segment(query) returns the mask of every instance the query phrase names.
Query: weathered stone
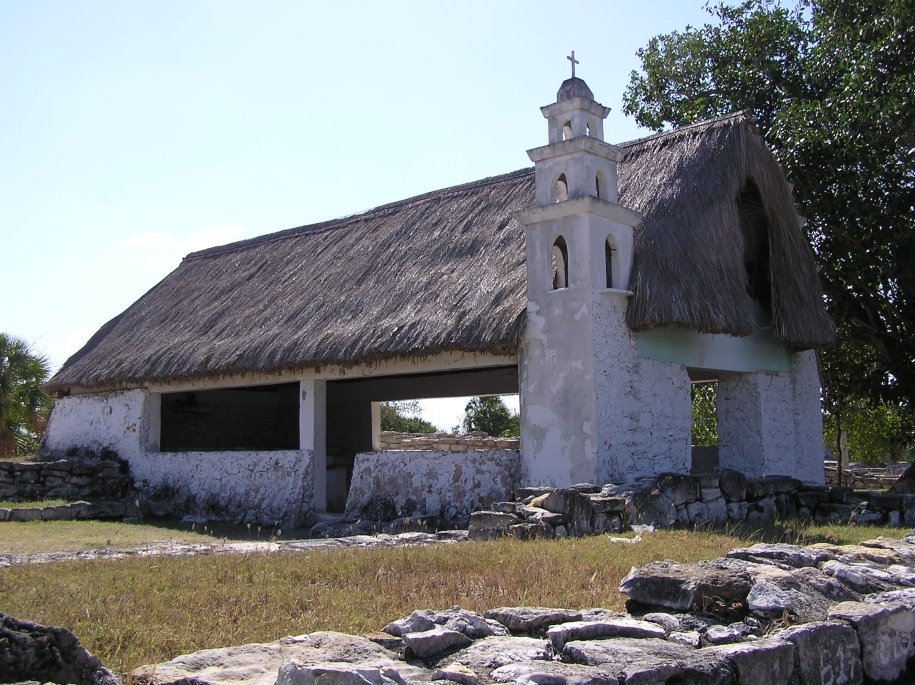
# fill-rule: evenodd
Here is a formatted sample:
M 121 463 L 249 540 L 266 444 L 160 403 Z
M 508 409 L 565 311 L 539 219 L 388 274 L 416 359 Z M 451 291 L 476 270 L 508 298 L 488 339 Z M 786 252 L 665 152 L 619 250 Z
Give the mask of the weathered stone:
M 404 643 L 417 658 L 424 659 L 435 656 L 449 650 L 464 648 L 473 641 L 463 633 L 438 626 L 436 626 L 426 631 L 406 633 L 401 636 Z
M 557 652 L 562 652 L 565 644 L 569 641 L 603 639 L 617 637 L 648 638 L 665 638 L 665 632 L 663 628 L 650 622 L 629 617 L 620 617 L 597 621 L 574 621 L 553 626 L 548 629 L 546 635 Z
M 723 659 L 709 659 L 696 650 L 679 644 L 651 638 L 641 639 L 618 638 L 614 639 L 587 641 L 575 641 L 568 643 L 563 651 L 563 659 L 584 665 L 595 666 L 618 677 L 621 683 L 662 684 L 671 682 L 724 684 L 733 682 Z
M 405 663 L 395 654 L 367 638 L 332 632 L 317 632 L 311 634 L 284 638 L 272 643 L 242 645 L 225 649 L 207 650 L 175 658 L 167 663 L 139 668 L 134 674 L 152 676 L 163 685 L 187 678 L 209 683 L 230 685 L 242 680 L 248 685 L 271 685 L 275 682 L 280 665 L 293 659 L 300 664 L 311 666 L 342 664 L 368 669 L 380 669 L 397 681 L 422 679 L 427 675 L 425 670 Z
M 631 525 L 648 525 L 660 527 L 669 527 L 677 521 L 677 507 L 669 498 L 657 489 L 641 489 L 623 495 L 626 502 L 626 510 Z
M 120 681 L 80 644 L 79 640 L 67 629 L 60 627 L 49 627 L 5 615 L 0 612 L 0 681 L 13 683 L 18 681 L 37 680 L 41 682 L 68 683 L 75 685 L 120 685 Z
M 855 506 L 848 504 L 829 502 L 819 505 L 814 515 L 814 520 L 819 523 L 826 523 L 847 524 L 855 510 Z
M 508 637 L 500 636 L 479 640 L 442 660 L 443 663 L 459 664 L 470 669 L 480 677 L 488 680 L 492 671 L 508 664 L 536 660 L 547 660 L 551 658 L 546 640 L 528 637 Z
M 432 676 L 432 680 L 446 680 L 459 683 L 461 685 L 480 685 L 481 681 L 474 671 L 466 666 L 458 663 L 452 663 L 435 670 Z
M 515 539 L 523 541 L 538 539 L 546 539 L 554 537 L 554 527 L 545 521 L 526 521 L 526 522 L 513 525 L 509 527 L 508 534 Z
M 717 625 L 709 627 L 706 631 L 704 636 L 709 645 L 719 645 L 735 643 L 741 640 L 743 633 L 739 630 L 728 626 Z
M 855 629 L 860 643 L 864 677 L 874 680 L 895 680 L 905 671 L 907 660 L 915 654 L 915 611 L 900 604 L 872 604 L 860 602 L 842 602 L 829 609 L 829 618 L 846 621 Z
M 505 665 L 493 671 L 491 677 L 494 682 L 503 683 L 516 683 L 518 685 L 619 685 L 619 678 L 599 668 L 553 661 L 543 661 L 537 660 Z
M 489 610 L 484 614 L 485 618 L 497 621 L 513 633 L 536 633 L 551 625 L 577 621 L 582 618 L 581 612 L 567 609 L 536 607 L 502 607 Z
M 737 502 L 746 500 L 747 488 L 747 482 L 746 478 L 741 472 L 730 469 L 721 469 L 719 476 L 719 485 L 722 495 L 727 502 Z
M 567 523 L 568 517 L 564 514 L 552 512 L 542 508 L 527 505 L 520 508 L 519 514 L 528 520 L 538 521 L 546 523 L 552 526 L 561 525 Z
M 736 672 L 739 685 L 772 685 L 776 683 L 791 683 L 794 670 L 794 645 L 789 642 L 773 638 L 765 638 L 754 641 L 706 648 L 699 651 L 710 658 L 722 658 L 728 662 Z
M 751 578 L 745 571 L 715 562 L 702 562 L 690 565 L 667 562 L 655 562 L 635 568 L 621 581 L 620 590 L 640 605 L 670 609 L 676 611 L 686 611 L 696 608 L 706 610 L 711 602 L 721 602 L 727 605 L 735 603 L 743 604 L 751 587 Z
M 681 627 L 680 620 L 674 615 L 664 612 L 651 612 L 640 617 L 644 620 L 657 624 L 663 628 L 668 632 L 679 631 Z
M 458 606 L 454 606 L 444 611 L 422 610 L 415 611 L 409 616 L 389 624 L 382 629 L 386 633 L 400 637 L 404 637 L 407 633 L 426 632 L 437 626 L 458 632 L 472 639 L 477 639 L 497 635 L 508 635 L 508 630 L 498 622 L 487 619 L 476 613 L 465 610 Z
M 366 666 L 362 667 L 346 663 L 336 663 L 330 662 L 317 665 L 302 664 L 294 659 L 280 665 L 275 681 L 276 685 L 398 685 L 402 680 L 394 669 L 386 669 Z
M 744 501 L 739 502 L 728 502 L 726 506 L 728 519 L 732 521 L 741 522 L 745 520 L 748 512 L 748 503 Z
M 601 486 L 591 483 L 578 483 L 570 486 L 570 490 L 571 489 L 583 494 L 593 494 L 601 492 Z
M 760 569 L 754 575 L 753 586 L 747 597 L 747 606 L 754 615 L 769 619 L 777 619 L 787 615 L 798 621 L 818 621 L 826 618 L 829 607 L 837 601 L 854 599 L 855 595 L 847 590 L 843 585 L 815 568 L 804 568 L 788 571 L 774 567 Z
M 904 589 L 871 594 L 864 597 L 863 601 L 870 603 L 896 603 L 904 605 L 911 609 L 915 609 L 915 588 L 906 588 Z
M 795 674 L 799 685 L 822 685 L 832 683 L 846 683 L 850 685 L 861 683 L 863 678 L 858 638 L 854 630 L 848 625 L 832 622 L 814 622 L 780 631 L 773 636 L 790 642 L 795 646 L 794 659 Z
M 8 519 L 14 522 L 25 522 L 42 520 L 42 510 L 37 508 L 10 508 Z
M 506 535 L 510 526 L 520 523 L 521 519 L 513 514 L 489 511 L 477 511 L 471 513 L 468 531 L 471 540 L 486 540 Z
M 539 507 L 551 512 L 565 515 L 568 520 L 567 527 L 571 535 L 578 536 L 590 534 L 591 530 L 591 508 L 588 496 L 570 488 L 554 489 L 546 494 L 536 498 L 531 502 L 531 506 Z
M 599 495 L 590 495 L 589 498 L 592 510 L 595 514 L 604 513 L 622 513 L 625 509 L 625 500 L 620 497 L 610 497 L 597 494 Z
M 897 581 L 892 574 L 878 568 L 875 564 L 857 563 L 848 564 L 835 560 L 824 562 L 821 567 L 824 573 L 835 578 L 853 590 L 862 593 L 869 593 L 885 591 L 893 589 Z
M 816 509 L 821 504 L 828 502 L 829 496 L 828 491 L 821 491 L 801 491 L 796 494 L 797 501 L 800 506 L 806 507 L 812 511 Z
M 592 532 L 596 535 L 606 533 L 619 533 L 623 530 L 621 515 L 612 513 L 594 513 L 592 520 Z
M 684 505 L 699 500 L 700 494 L 697 481 L 689 475 L 666 473 L 662 473 L 657 478 L 657 487 L 675 506 Z
M 781 493 L 786 493 L 798 490 L 803 485 L 799 480 L 786 476 L 775 475 L 757 479 L 750 479 L 746 481 L 747 495 L 748 499 L 755 500 Z
M 701 634 L 697 631 L 673 631 L 667 637 L 668 641 L 687 646 L 691 648 L 699 648 L 701 644 Z
M 774 497 L 766 497 L 759 500 L 748 503 L 747 513 L 745 519 L 748 524 L 756 526 L 764 526 L 769 525 L 774 522 L 777 512 Z
M 816 567 L 821 563 L 830 560 L 835 559 L 835 555 L 828 550 L 787 544 L 775 544 L 757 543 L 748 548 L 741 548 L 733 550 L 727 553 L 727 558 L 736 558 L 758 563 L 774 563 L 785 568 Z
M 502 513 L 505 513 L 517 515 L 523 515 L 521 511 L 522 505 L 517 502 L 497 502 L 490 505 L 490 510 Z

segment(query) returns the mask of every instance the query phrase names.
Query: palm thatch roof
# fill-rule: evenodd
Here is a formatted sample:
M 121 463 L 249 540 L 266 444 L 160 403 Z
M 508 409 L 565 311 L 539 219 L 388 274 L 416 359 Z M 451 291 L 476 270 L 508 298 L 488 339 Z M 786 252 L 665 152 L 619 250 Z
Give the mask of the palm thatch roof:
M 534 204 L 534 170 L 527 169 L 423 195 L 348 217 L 293 229 L 190 254 L 167 277 L 116 318 L 104 325 L 45 386 L 51 392 L 139 386 L 152 382 L 195 379 L 253 372 L 266 373 L 428 356 L 447 351 L 517 354 L 526 306 L 524 231 L 512 214 Z M 746 291 L 743 242 L 735 198 L 748 177 L 758 185 L 770 223 L 773 333 L 780 341 L 797 348 L 820 346 L 833 340 L 833 325 L 824 312 L 812 255 L 797 222 L 789 190 L 774 160 L 744 115 L 734 115 L 622 145 L 626 156 L 620 166 L 621 203 L 645 215 L 637 230 L 628 324 L 636 330 L 660 326 L 683 326 L 706 332 L 746 335 L 753 330 L 752 302 Z

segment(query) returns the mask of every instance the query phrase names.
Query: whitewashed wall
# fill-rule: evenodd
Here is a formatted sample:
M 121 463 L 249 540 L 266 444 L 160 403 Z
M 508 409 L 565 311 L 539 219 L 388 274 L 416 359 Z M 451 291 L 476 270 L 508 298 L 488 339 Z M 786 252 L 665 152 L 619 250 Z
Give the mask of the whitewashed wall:
M 520 458 L 517 451 L 506 450 L 461 453 L 408 451 L 363 453 L 356 455 L 354 469 L 346 509 L 346 518 L 354 520 L 362 517 L 364 510 L 382 499 L 399 513 L 414 515 L 436 515 L 450 523 L 466 523 L 472 511 L 484 509 L 493 502 L 511 500 L 518 481 Z
M 91 451 L 112 450 L 129 464 L 135 483 L 143 495 L 176 513 L 194 514 L 220 520 L 266 524 L 299 525 L 311 510 L 314 482 L 313 455 L 312 450 L 197 452 L 166 453 L 146 450 L 156 401 L 145 390 L 126 391 L 65 397 L 57 400 L 45 436 L 43 450 L 60 457 L 73 448 Z

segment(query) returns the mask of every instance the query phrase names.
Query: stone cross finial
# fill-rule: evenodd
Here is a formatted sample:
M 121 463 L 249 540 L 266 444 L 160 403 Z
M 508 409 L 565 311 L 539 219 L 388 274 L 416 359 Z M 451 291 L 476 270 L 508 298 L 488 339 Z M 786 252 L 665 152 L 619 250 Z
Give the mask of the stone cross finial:
M 567 56 L 567 59 L 571 62 L 572 72 L 572 77 L 575 78 L 575 65 L 580 63 L 575 58 L 575 54 L 573 49 L 570 56 Z

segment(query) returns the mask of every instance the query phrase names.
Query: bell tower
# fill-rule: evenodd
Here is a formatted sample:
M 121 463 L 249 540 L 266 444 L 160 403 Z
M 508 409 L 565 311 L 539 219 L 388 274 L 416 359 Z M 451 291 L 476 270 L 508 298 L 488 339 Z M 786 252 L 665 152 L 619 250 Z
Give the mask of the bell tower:
M 614 368 L 635 354 L 633 339 L 625 323 L 633 249 L 633 229 L 641 215 L 620 205 L 616 170 L 623 157 L 621 149 L 604 141 L 603 122 L 611 110 L 597 102 L 587 84 L 573 74 L 577 61 L 571 56 L 573 75 L 561 84 L 555 102 L 540 109 L 548 124 L 548 144 L 527 151 L 535 167 L 535 207 L 517 214 L 525 230 L 528 297 L 525 333 L 519 357 L 522 416 L 521 444 L 524 483 L 560 486 L 582 482 L 605 483 L 621 469 L 613 453 L 619 443 L 610 433 L 608 409 L 623 392 L 621 374 Z

